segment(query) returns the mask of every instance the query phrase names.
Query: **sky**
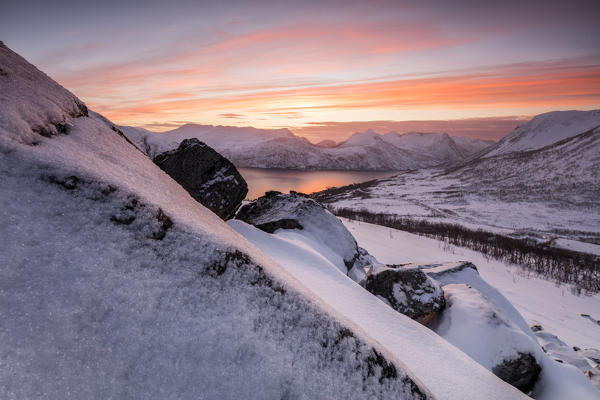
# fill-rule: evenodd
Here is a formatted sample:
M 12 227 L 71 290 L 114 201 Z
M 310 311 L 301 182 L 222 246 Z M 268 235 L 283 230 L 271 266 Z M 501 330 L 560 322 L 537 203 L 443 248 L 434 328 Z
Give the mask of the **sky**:
M 445 131 L 451 134 L 496 140 L 533 115 L 554 110 L 600 108 L 600 1 L 481 1 L 325 1 L 159 1 L 135 2 L 106 0 L 102 2 L 32 1 L 25 0 L 3 5 L 0 15 L 0 40 L 85 101 L 89 107 L 121 125 L 139 126 L 162 132 L 187 123 L 275 128 L 286 127 L 314 142 L 324 139 L 342 140 L 354 132 L 371 128 L 381 133 L 391 130 Z

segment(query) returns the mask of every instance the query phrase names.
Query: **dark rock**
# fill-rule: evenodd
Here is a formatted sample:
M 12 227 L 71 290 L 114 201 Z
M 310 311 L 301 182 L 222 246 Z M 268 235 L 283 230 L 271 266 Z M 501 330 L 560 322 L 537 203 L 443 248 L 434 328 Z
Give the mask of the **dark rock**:
M 196 138 L 183 140 L 177 149 L 162 153 L 154 158 L 154 162 L 184 188 L 193 198 L 225 220 L 232 218 L 248 192 L 248 186 L 233 164 L 210 147 Z
M 541 368 L 532 354 L 528 353 L 519 353 L 518 358 L 504 361 L 504 362 L 492 368 L 492 372 L 501 379 L 527 394 L 532 390 L 536 382 L 541 371 Z
M 435 314 L 443 309 L 446 304 L 443 291 L 437 282 L 430 278 L 420 268 L 390 268 L 382 267 L 371 273 L 366 277 L 365 288 L 370 292 L 387 300 L 392 308 L 422 323 L 427 323 Z
M 538 332 L 543 330 L 543 327 L 541 325 L 537 324 L 533 325 L 530 326 L 530 327 L 533 332 Z
M 156 218 L 158 225 L 157 229 L 152 233 L 151 237 L 156 240 L 161 240 L 165 237 L 167 232 L 173 225 L 172 221 L 164 212 L 160 207 L 157 213 Z
M 338 254 L 342 258 L 344 265 L 340 265 L 340 269 L 347 274 L 356 264 L 367 260 L 367 255 L 362 253 L 353 237 L 340 220 L 328 211 L 321 205 L 305 195 L 294 191 L 287 195 L 276 191 L 269 191 L 263 196 L 241 207 L 235 218 L 241 220 L 269 233 L 273 233 L 279 229 L 301 230 L 320 244 L 331 249 L 333 253 Z
M 257 225 L 257 228 L 269 233 L 273 233 L 278 229 L 303 229 L 303 227 L 297 220 L 293 219 L 288 219 L 284 218 L 276 221 L 268 222 L 263 224 Z
M 44 176 L 42 178 L 47 180 L 51 183 L 59 185 L 68 190 L 73 190 L 77 188 L 81 181 L 77 176 L 59 177 L 52 175 Z
M 443 276 L 453 274 L 462 271 L 466 269 L 470 269 L 478 271 L 476 266 L 470 262 L 461 262 L 457 265 L 452 265 L 452 262 L 449 266 L 442 268 L 436 268 L 435 272 L 429 271 L 428 268 L 424 268 L 424 271 L 427 275 L 436 280 L 442 278 Z

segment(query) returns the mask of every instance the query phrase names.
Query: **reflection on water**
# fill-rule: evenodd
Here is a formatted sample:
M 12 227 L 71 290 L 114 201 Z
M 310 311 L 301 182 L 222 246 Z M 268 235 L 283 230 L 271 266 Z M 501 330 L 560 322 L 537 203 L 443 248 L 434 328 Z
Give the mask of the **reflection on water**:
M 249 192 L 246 199 L 254 199 L 263 195 L 267 191 L 274 190 L 286 193 L 292 190 L 308 194 L 317 191 L 323 190 L 330 187 L 347 185 L 353 183 L 357 183 L 375 179 L 388 177 L 396 174 L 399 172 L 391 171 L 382 172 L 380 171 L 304 171 L 276 169 L 237 168 L 247 182 L 249 187 Z

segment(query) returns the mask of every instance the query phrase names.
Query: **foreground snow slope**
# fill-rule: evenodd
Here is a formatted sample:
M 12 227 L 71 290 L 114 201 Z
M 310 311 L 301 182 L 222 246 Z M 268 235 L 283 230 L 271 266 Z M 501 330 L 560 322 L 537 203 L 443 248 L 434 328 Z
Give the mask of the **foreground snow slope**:
M 408 398 L 428 396 L 418 379 L 406 376 L 401 360 L 393 358 L 394 369 L 376 355 L 388 351 L 360 330 L 340 339 L 340 332 L 357 328 L 347 324 L 284 270 L 198 203 L 135 147 L 128 143 L 109 122 L 96 114 L 70 115 L 79 108 L 77 99 L 63 88 L 46 94 L 50 79 L 0 43 L 0 93 L 19 93 L 17 99 L 0 94 L 0 222 L 0 360 L 0 397 L 4 399 L 46 398 L 61 399 L 134 398 L 180 399 L 383 398 Z M 32 132 L 33 127 L 45 128 L 48 137 Z M 51 131 L 48 126 L 65 126 Z
M 238 232 L 281 265 L 288 272 L 306 286 L 318 298 L 325 302 L 347 321 L 353 325 L 358 327 L 380 344 L 394 357 L 402 360 L 403 364 L 416 375 L 438 399 L 465 398 L 475 394 L 481 398 L 492 399 L 525 398 L 523 394 L 494 376 L 463 353 L 425 327 L 394 310 L 350 279 L 325 257 L 314 250 L 315 243 L 301 231 L 280 230 L 273 234 L 268 234 L 237 219 L 227 222 Z
M 393 328 L 376 316 L 393 312 L 371 296 L 364 305 L 352 295 L 359 286 L 338 282 L 335 274 L 314 272 L 312 281 L 323 277 L 331 296 L 319 296 L 293 275 L 201 205 L 120 134 L 110 122 L 95 113 L 71 112 L 80 109 L 78 100 L 65 89 L 46 94 L 50 79 L 0 43 L 0 93 L 19 92 L 19 102 L 8 96 L 0 96 L 0 174 L 3 186 L 0 196 L 0 307 L 0 356 L 5 367 L 0 369 L 0 397 L 8 399 L 37 398 L 83 399 L 87 398 L 260 399 L 303 398 L 311 399 L 418 398 L 462 399 L 473 392 L 489 398 L 523 398 L 522 394 L 501 381 L 452 346 L 413 321 L 391 313 Z M 346 302 L 357 307 L 364 320 L 354 320 L 339 305 Z M 296 253 L 299 265 L 307 268 L 305 252 Z M 31 133 L 33 127 L 45 128 L 43 135 Z M 288 249 L 283 241 L 277 251 Z M 434 347 L 418 344 L 423 340 Z
M 377 225 L 341 219 L 356 239 L 359 245 L 366 249 L 382 263 L 429 263 L 433 264 L 451 261 L 469 260 L 477 266 L 481 277 L 499 290 L 521 314 L 529 324 L 540 324 L 547 331 L 556 335 L 571 346 L 600 349 L 600 326 L 588 318 L 584 318 L 579 314 L 588 314 L 600 320 L 600 295 L 586 296 L 576 296 L 565 287 L 559 287 L 548 281 L 531 276 L 524 275 L 521 269 L 492 259 L 488 260 L 480 253 L 464 248 L 452 246 L 440 241 Z

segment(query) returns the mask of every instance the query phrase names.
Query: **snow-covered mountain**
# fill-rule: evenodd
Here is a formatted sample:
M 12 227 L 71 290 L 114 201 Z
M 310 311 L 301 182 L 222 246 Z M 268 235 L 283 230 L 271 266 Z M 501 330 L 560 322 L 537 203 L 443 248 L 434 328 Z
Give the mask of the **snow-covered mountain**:
M 579 111 L 555 112 L 540 115 L 523 125 L 494 145 L 465 162 L 450 168 L 434 168 L 402 174 L 373 184 L 368 188 L 361 188 L 359 195 L 353 196 L 353 189 L 337 191 L 331 199 L 321 198 L 339 206 L 368 209 L 378 212 L 382 211 L 415 218 L 423 218 L 462 224 L 468 227 L 483 227 L 488 230 L 519 234 L 534 232 L 543 234 L 544 240 L 554 240 L 564 245 L 570 243 L 579 249 L 593 247 L 600 229 L 600 119 L 600 110 L 583 112 Z M 590 243 L 571 243 L 573 239 L 590 240 Z
M 206 143 L 224 155 L 239 167 L 338 170 L 405 170 L 426 167 L 449 162 L 454 163 L 462 161 L 491 144 L 491 142 L 461 138 L 459 143 L 446 134 L 429 134 L 411 133 L 402 135 L 392 132 L 382 136 L 370 130 L 352 135 L 349 139 L 337 145 L 331 141 L 322 142 L 316 145 L 286 129 L 266 130 L 247 127 L 245 128 L 188 124 L 174 130 L 163 133 L 154 133 L 143 129 L 130 127 L 120 127 L 125 133 L 151 156 L 176 148 L 183 139 L 194 137 Z
M 108 121 L 0 42 L 0 238 L 0 357 L 4 366 L 0 372 L 0 398 L 31 398 L 270 399 L 293 398 L 329 399 L 344 398 L 463 399 L 474 394 L 486 399 L 520 399 L 526 397 L 428 328 L 397 312 L 356 284 L 319 253 L 323 243 L 311 250 L 301 236 L 294 242 L 284 236 L 267 236 L 248 225 L 228 225 L 194 199 Z M 574 395 L 588 391 L 584 384 L 567 379 L 562 387 Z M 117 217 L 125 211 L 130 216 L 125 220 Z
M 488 148 L 485 157 L 489 157 L 514 152 L 520 152 L 538 149 L 578 135 L 600 126 L 600 110 L 593 110 L 591 111 L 558 111 L 541 114 L 535 117 L 530 121 L 517 128 L 510 134 L 494 145 Z

